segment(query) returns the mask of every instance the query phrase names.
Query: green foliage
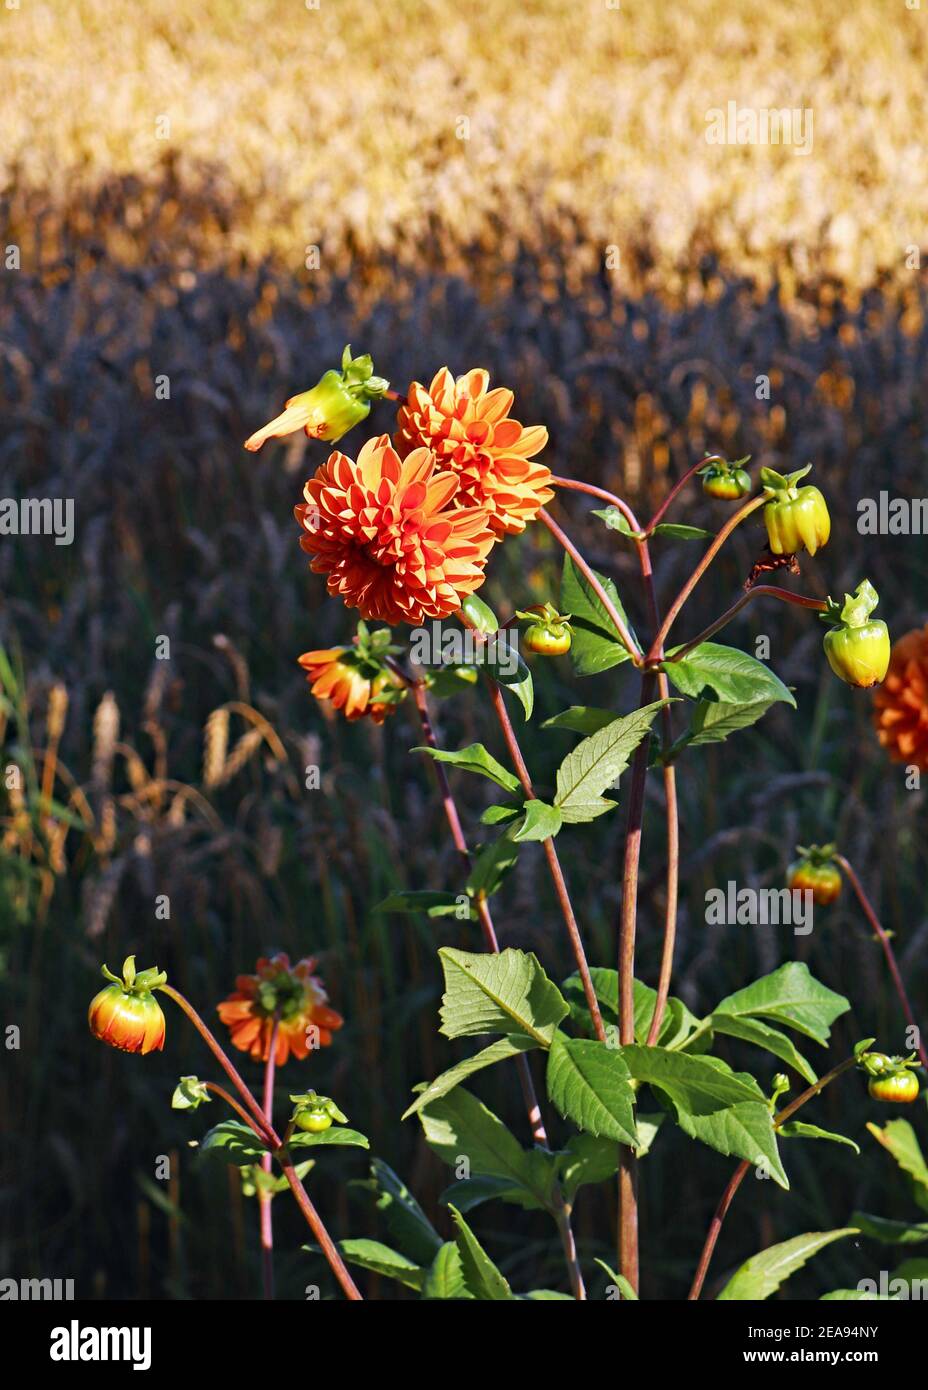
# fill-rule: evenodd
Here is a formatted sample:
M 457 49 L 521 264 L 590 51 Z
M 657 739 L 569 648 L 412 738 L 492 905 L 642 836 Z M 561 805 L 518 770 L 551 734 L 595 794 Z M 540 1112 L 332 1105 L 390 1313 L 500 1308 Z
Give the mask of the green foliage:
M 622 641 L 611 617 L 587 579 L 575 566 L 569 556 L 565 554 L 560 595 L 560 610 L 571 614 L 572 637 L 571 656 L 575 673 L 580 676 L 597 674 L 630 659 L 630 654 Z M 598 578 L 627 629 L 634 635 L 613 581 L 597 573 Z
M 527 1208 L 549 1210 L 555 1161 L 552 1155 L 537 1149 L 525 1150 L 504 1123 L 470 1092 L 460 1086 L 436 1100 L 418 1113 L 426 1142 L 453 1170 L 466 1158 L 469 1176 L 454 1185 L 464 1188 L 471 1177 L 497 1180 L 484 1196 L 499 1196 Z
M 435 749 L 429 746 L 416 746 L 410 751 L 426 753 L 436 761 L 450 764 L 460 770 L 484 776 L 495 782 L 506 791 L 517 793 L 520 789 L 518 778 L 504 768 L 487 750 L 481 743 L 474 743 L 457 751 Z
M 373 1195 L 376 1208 L 385 1222 L 390 1234 L 403 1254 L 420 1264 L 428 1264 L 442 1248 L 441 1238 L 404 1182 L 382 1159 L 374 1157 L 371 1162 L 369 1178 L 351 1184 L 355 1190 L 368 1192 Z
M 846 999 L 815 980 L 803 962 L 788 962 L 777 970 L 724 998 L 716 1007 L 712 1016 L 717 1027 L 719 1018 L 732 1019 L 756 1018 L 769 1019 L 792 1028 L 824 1046 L 827 1042 L 831 1024 L 851 1007 Z
M 558 1031 L 554 1036 L 548 1056 L 547 1087 L 549 1098 L 561 1114 L 589 1134 L 633 1145 L 638 1142 L 633 1110 L 635 1098 L 627 1066 L 621 1056 L 601 1042 L 572 1039 Z
M 509 947 L 497 954 L 470 953 L 447 947 L 438 951 L 446 981 L 441 1012 L 442 1023 L 441 1032 L 450 1038 L 488 1033 L 523 1034 L 541 1046 L 549 1046 L 557 1026 L 569 1009 L 556 985 L 549 980 L 534 954 Z
M 789 1184 L 781 1164 L 770 1112 L 763 1094 L 753 1077 L 745 1073 L 735 1073 L 722 1060 L 712 1057 L 700 1057 L 637 1045 L 620 1048 L 620 1054 L 634 1080 L 649 1084 L 662 1101 L 666 1102 L 683 1132 L 724 1154 L 744 1159 L 756 1166 L 764 1165 L 779 1186 L 788 1188 Z
M 853 1226 L 829 1231 L 810 1232 L 772 1246 L 752 1257 L 739 1268 L 718 1295 L 718 1301 L 757 1301 L 767 1299 L 797 1270 L 822 1249 L 838 1240 L 858 1233 Z
M 602 793 L 613 785 L 628 765 L 632 753 L 647 734 L 658 711 L 665 702 L 657 701 L 625 716 L 619 716 L 595 733 L 582 740 L 567 756 L 558 768 L 555 804 L 565 821 L 573 823 L 589 821 L 614 808 L 616 802 L 603 798 Z
M 701 697 L 707 687 L 715 693 L 718 701 L 739 706 L 782 701 L 794 707 L 796 703 L 791 691 L 762 662 L 740 650 L 711 642 L 703 642 L 680 660 L 666 660 L 664 668 L 670 680 L 683 694 L 694 698 Z M 680 648 L 672 648 L 667 654 L 670 658 Z
M 517 1034 L 502 1037 L 482 1051 L 450 1068 L 422 1089 L 416 1100 L 408 1107 L 403 1116 L 404 1120 L 447 1093 L 476 1072 L 501 1060 L 513 1057 L 536 1046 L 535 1040 L 526 1034 Z

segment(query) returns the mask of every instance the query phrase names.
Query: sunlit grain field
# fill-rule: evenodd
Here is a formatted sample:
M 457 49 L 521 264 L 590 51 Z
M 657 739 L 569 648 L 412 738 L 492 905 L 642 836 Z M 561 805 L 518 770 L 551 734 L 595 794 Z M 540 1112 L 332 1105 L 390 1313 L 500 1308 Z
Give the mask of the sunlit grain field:
M 381 731 L 334 721 L 309 696 L 295 656 L 346 639 L 351 623 L 307 573 L 291 511 L 320 452 L 300 436 L 248 456 L 243 438 L 354 343 L 399 387 L 446 362 L 456 372 L 481 363 L 517 390 L 522 417 L 549 425 L 551 467 L 620 491 L 646 510 L 690 463 L 711 449 L 785 470 L 811 461 L 834 503 L 827 583 L 837 591 L 860 578 L 854 499 L 883 489 L 918 495 L 928 463 L 924 94 L 928 14 L 899 4 L 632 3 L 491 0 L 469 9 L 434 2 L 192 0 L 183 5 L 24 2 L 0 13 L 0 247 L 20 248 L 20 269 L 0 272 L 0 493 L 74 497 L 79 527 L 73 547 L 21 540 L 0 544 L 0 737 L 4 756 L 53 770 L 56 797 L 70 812 L 56 826 L 0 789 L 0 978 L 11 1010 L 26 1020 L 29 1070 L 0 1072 L 0 1096 L 49 1167 L 6 1166 L 2 1256 L 16 1273 L 45 1261 L 77 1275 L 87 1296 L 253 1297 L 256 1285 L 253 1204 L 183 1163 L 170 1190 L 151 1180 L 151 1147 L 187 1158 L 190 1122 L 166 1109 L 172 1084 L 203 1061 L 178 1027 L 142 1075 L 130 1059 L 94 1052 L 83 1019 L 101 959 L 120 962 L 128 942 L 204 1001 L 217 1001 L 268 947 L 317 952 L 345 1028 L 305 1082 L 343 1097 L 351 1118 L 430 1206 L 446 1179 L 412 1123 L 397 1122 L 413 1085 L 450 1063 L 453 1050 L 431 1030 L 440 991 L 434 947 L 457 939 L 451 926 L 376 911 L 393 890 L 442 887 L 457 870 L 405 710 Z M 835 686 L 818 659 L 821 635 L 788 610 L 744 619 L 744 632 L 767 634 L 800 707 L 794 720 L 777 711 L 729 757 L 709 748 L 684 795 L 683 892 L 676 991 L 696 1010 L 791 951 L 772 935 L 705 935 L 704 890 L 731 875 L 776 885 L 792 845 L 832 826 L 879 899 L 918 1000 L 926 999 L 922 794 L 906 792 L 875 744 L 868 699 Z M 776 1192 L 724 1232 L 718 1277 L 756 1248 L 870 1205 L 902 1218 L 912 1203 L 892 1171 L 838 1149 L 824 1182 L 807 1151 L 795 1157 L 797 1199 Z M 641 1220 L 651 1262 L 645 1296 L 679 1298 L 726 1164 L 678 1141 L 656 1149 Z M 873 943 L 850 902 L 798 950 L 818 976 L 855 1001 L 839 1044 L 890 1026 L 895 1010 Z M 565 864 L 592 953 L 605 961 L 614 941 L 620 825 L 599 823 Z M 708 145 L 705 114 L 732 101 L 813 111 L 813 147 Z M 899 632 L 926 620 L 928 577 L 923 538 L 870 548 L 868 569 Z M 559 561 L 537 526 L 499 552 L 486 593 L 501 613 L 554 591 Z M 507 939 L 569 967 L 531 847 L 505 888 Z M 665 862 L 654 804 L 643 851 L 640 944 L 643 977 L 657 971 Z M 643 622 L 633 565 L 575 498 L 558 513 Z M 486 1219 L 509 1276 L 558 1255 L 533 1215 Z M 370 1202 L 321 1170 L 315 1180 L 341 1234 L 371 1229 Z M 692 611 L 696 628 L 740 587 L 753 552 L 737 543 Z M 474 704 L 443 704 L 438 725 L 449 746 L 499 738 Z M 281 1213 L 281 1295 L 301 1297 L 306 1275 L 296 1220 Z M 615 1211 L 580 1200 L 577 1236 L 608 1260 Z M 579 694 L 556 664 L 536 673 L 539 706 L 550 715 Z M 867 1101 L 827 1099 L 822 1119 L 866 1142 Z M 553 778 L 561 747 L 533 728 L 525 751 L 542 787 Z M 821 1257 L 832 1285 L 864 1273 L 850 1247 Z M 480 785 L 460 793 L 470 831 L 487 805 Z M 660 583 L 683 579 L 680 555 L 656 552 Z M 306 797 L 300 779 L 308 763 L 323 766 L 322 794 Z M 155 891 L 177 905 L 169 922 L 151 920 Z M 489 1082 L 486 1099 L 508 1116 L 506 1082 Z M 698 491 L 686 520 L 714 524 Z M 169 667 L 151 655 L 163 635 L 173 643 Z
M 900 269 L 907 249 L 923 237 L 928 158 L 922 128 L 928 31 L 925 13 L 894 0 L 849 7 L 840 0 L 815 4 L 694 0 L 678 4 L 490 0 L 467 10 L 436 0 L 319 0 L 207 0 L 155 7 L 121 0 L 81 0 L 61 7 L 30 2 L 3 12 L 2 171 L 13 229 L 29 222 L 29 194 L 41 189 L 51 227 L 68 204 L 114 175 L 140 180 L 120 228 L 107 233 L 110 254 L 145 260 L 143 188 L 166 158 L 192 186 L 207 182 L 217 203 L 216 217 L 186 229 L 176 207 L 166 228 L 177 256 L 188 239 L 209 259 L 259 259 L 271 252 L 292 268 L 303 267 L 305 247 L 317 245 L 329 270 L 377 252 L 414 262 L 424 244 L 437 241 L 453 263 L 465 246 L 501 235 L 504 250 L 523 237 L 540 251 L 567 237 L 575 273 L 602 263 L 605 247 L 616 246 L 630 280 L 642 274 L 668 291 L 678 287 L 679 258 L 704 248 L 769 280 L 778 269 L 829 271 L 865 285 L 879 268 Z M 812 111 L 812 147 L 708 145 L 706 112 L 730 102 Z

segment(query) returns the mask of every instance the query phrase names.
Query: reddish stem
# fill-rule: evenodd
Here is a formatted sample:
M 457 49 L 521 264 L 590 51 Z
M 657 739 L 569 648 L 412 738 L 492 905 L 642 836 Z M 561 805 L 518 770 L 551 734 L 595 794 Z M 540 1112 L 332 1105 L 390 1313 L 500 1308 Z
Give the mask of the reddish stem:
M 711 1223 L 688 1297 L 688 1301 L 695 1301 L 699 1299 L 723 1222 L 733 1199 L 751 1166 L 750 1162 L 743 1160 L 734 1171 L 723 1193 Z M 775 1116 L 773 1122 L 774 1129 L 780 1128 L 789 1118 L 837 1077 L 855 1065 L 857 1060 L 851 1056 L 827 1073 Z
M 659 979 L 654 1011 L 647 1038 L 647 1045 L 653 1046 L 659 1036 L 670 988 L 674 956 L 678 907 L 679 861 L 679 818 L 675 770 L 671 762 L 663 767 L 668 861 L 664 934 Z M 633 533 L 651 619 L 655 632 L 660 628 L 660 616 L 648 544 L 634 510 L 619 496 L 595 485 L 555 475 L 551 480 L 556 486 L 589 495 L 608 502 L 623 513 Z M 669 747 L 673 740 L 672 715 L 669 706 L 664 706 L 661 713 L 665 746 Z M 696 464 L 680 481 L 663 508 L 657 513 L 648 530 L 652 530 L 674 495 L 701 464 Z M 661 671 L 658 675 L 658 695 L 664 701 L 671 695 L 666 674 Z
M 258 1189 L 262 1259 L 263 1292 L 265 1300 L 272 1300 L 274 1296 L 273 1237 L 272 1198 L 271 1193 Z M 274 1017 L 265 1069 L 263 1097 L 263 1112 L 269 1127 L 273 1125 L 273 1097 L 279 1017 Z M 262 1157 L 261 1165 L 264 1172 L 268 1174 L 272 1172 L 273 1155 L 269 1152 Z
M 918 1040 L 916 1048 L 923 1067 L 928 1071 L 928 1053 L 922 1038 L 922 1032 L 916 1021 L 891 943 L 890 936 L 879 920 L 855 870 L 845 856 L 838 854 L 833 857 L 847 876 L 869 923 L 879 940 L 883 950 L 891 976 L 907 1022 L 914 1031 Z
M 266 1146 L 268 1142 L 267 1136 L 262 1132 L 241 1105 L 223 1087 L 216 1083 L 208 1081 L 203 1083 L 207 1090 L 211 1091 L 221 1097 L 239 1116 L 244 1123 L 249 1126 L 262 1144 Z
M 240 1075 L 198 1012 L 182 994 L 171 986 L 166 984 L 159 987 L 160 991 L 172 999 L 188 1017 L 241 1095 L 253 1117 L 271 1145 L 298 1203 L 342 1289 L 351 1301 L 360 1301 L 362 1297 L 337 1249 L 296 1173 L 288 1152 Z
M 554 1185 L 555 1217 L 565 1254 L 572 1290 L 576 1299 L 585 1301 L 586 1293 L 570 1220 L 570 1212 L 558 1183 Z M 534 1141 L 542 1149 L 549 1149 L 548 1138 L 528 1060 L 524 1053 L 515 1057 L 525 1106 Z M 455 846 L 469 871 L 472 858 L 443 764 L 435 759 L 430 759 L 437 779 L 445 813 Z M 428 746 L 436 750 L 439 746 L 431 722 L 425 685 L 420 681 L 410 680 L 404 674 L 403 679 L 412 691 L 422 733 Z M 489 951 L 497 955 L 500 949 L 488 901 L 482 892 L 474 899 L 485 943 Z
M 751 499 L 737 511 L 720 530 L 699 561 L 668 610 L 654 641 L 648 656 L 648 661 L 656 661 L 675 619 L 730 534 L 753 512 L 766 503 L 766 498 L 762 495 Z
M 690 480 L 705 463 L 710 456 L 706 456 L 687 470 L 673 487 L 653 516 L 646 529 L 646 534 L 651 534 L 662 519 L 677 496 Z
M 540 519 L 568 554 L 578 569 L 583 573 L 589 584 L 598 597 L 621 640 L 636 665 L 642 664 L 642 654 L 635 643 L 615 605 L 598 577 L 585 560 L 576 547 L 548 513 L 542 508 L 538 515 Z
M 681 646 L 665 659 L 671 662 L 680 661 L 700 644 L 708 639 L 725 626 L 756 596 L 772 597 L 780 601 L 796 606 L 821 612 L 826 610 L 827 602 L 802 595 L 773 585 L 759 585 L 750 589 L 737 600 L 730 608 L 698 635 Z
M 549 837 L 542 844 L 563 916 L 566 924 L 595 1032 L 599 1041 L 606 1042 L 606 1035 L 597 998 L 578 925 L 575 917 L 553 838 Z M 498 683 L 491 679 L 489 685 L 492 702 L 510 755 L 526 799 L 536 799 L 536 794 Z

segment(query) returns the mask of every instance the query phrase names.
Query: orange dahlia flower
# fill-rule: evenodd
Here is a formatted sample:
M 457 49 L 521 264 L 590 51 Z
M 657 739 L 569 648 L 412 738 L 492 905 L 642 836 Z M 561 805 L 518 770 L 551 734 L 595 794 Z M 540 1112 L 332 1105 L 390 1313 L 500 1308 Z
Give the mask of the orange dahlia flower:
M 305 500 L 294 512 L 304 530 L 300 546 L 312 556 L 311 569 L 327 575 L 328 591 L 361 612 L 362 617 L 415 625 L 431 619 L 441 619 L 460 608 L 462 599 L 483 584 L 485 564 L 495 539 L 484 508 L 451 506 L 460 490 L 456 474 L 438 469 L 434 455 L 426 448 L 415 449 L 402 461 L 385 434 L 364 444 L 355 462 L 336 450 L 303 488 Z
M 531 459 L 547 445 L 548 435 L 544 426 L 525 427 L 508 415 L 515 396 L 505 387 L 488 391 L 489 375 L 485 369 L 474 369 L 455 381 L 447 367 L 440 369 L 427 389 L 418 382 L 411 383 L 405 404 L 399 409 L 395 444 L 403 457 L 423 445 L 434 451 L 441 466 L 453 469 L 460 479 L 459 505 L 486 507 L 493 531 L 498 535 L 520 533 L 552 497 L 549 468 Z
M 267 1061 L 276 1017 L 279 1021 L 275 1054 L 276 1065 L 282 1065 L 291 1053 L 303 1060 L 314 1047 L 330 1045 L 333 1032 L 343 1027 L 343 1017 L 327 1006 L 328 997 L 320 979 L 313 974 L 315 959 L 305 957 L 292 967 L 287 953 L 277 953 L 269 959 L 259 958 L 255 974 L 236 977 L 236 990 L 216 1007 L 220 1018 L 229 1027 L 232 1044 L 258 1061 Z
M 928 625 L 923 629 L 914 629 L 897 640 L 893 646 L 889 669 L 884 681 L 874 695 L 874 721 L 880 743 L 887 749 L 892 759 L 928 771 Z
M 392 680 L 388 672 L 382 671 L 370 678 L 359 666 L 351 663 L 351 648 L 338 647 L 308 652 L 298 658 L 300 664 L 306 671 L 313 695 L 319 700 L 330 700 L 336 710 L 343 710 L 348 720 L 353 721 L 369 716 L 379 726 L 396 708 L 395 701 L 382 699 L 384 693 L 401 689 L 398 683 Z

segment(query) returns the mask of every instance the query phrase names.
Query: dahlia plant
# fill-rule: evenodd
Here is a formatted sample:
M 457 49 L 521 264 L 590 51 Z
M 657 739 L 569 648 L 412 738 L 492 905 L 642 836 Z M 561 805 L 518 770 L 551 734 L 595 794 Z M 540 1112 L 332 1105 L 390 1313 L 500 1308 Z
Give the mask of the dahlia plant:
M 548 433 L 513 417 L 514 395 L 477 368 L 455 379 L 445 367 L 400 395 L 347 347 L 341 364 L 247 441 L 249 450 L 295 430 L 333 444 L 368 416 L 373 401 L 396 403 L 395 429 L 320 461 L 295 510 L 301 545 L 332 596 L 359 615 L 356 632 L 341 645 L 300 656 L 314 696 L 348 717 L 383 724 L 405 701 L 434 772 L 461 872 L 445 889 L 396 893 L 381 907 L 465 923 L 437 957 L 445 980 L 440 1030 L 448 1039 L 484 1038 L 485 1044 L 418 1088 L 402 1115 L 421 1124 L 426 1142 L 456 1173 L 446 1199 L 454 1233 L 444 1240 L 396 1174 L 375 1158 L 372 1184 L 409 1219 L 397 1224 L 399 1250 L 363 1238 L 333 1242 L 306 1191 L 292 1152 L 314 1145 L 367 1145 L 332 1098 L 299 1091 L 282 1134 L 273 1116 L 274 1066 L 309 1057 L 341 1026 L 310 960 L 263 959 L 218 1009 L 235 1046 L 266 1066 L 263 1103 L 253 1094 L 194 1008 L 155 969 L 136 974 L 132 958 L 90 1006 L 91 1029 L 104 1042 L 141 1053 L 162 1046 L 165 1025 L 155 993 L 171 996 L 193 1022 L 234 1088 L 182 1077 L 173 1104 L 193 1110 L 216 1094 L 236 1112 L 207 1133 L 200 1147 L 241 1166 L 261 1202 L 266 1293 L 272 1289 L 270 1198 L 290 1188 L 346 1296 L 361 1297 L 346 1264 L 372 1270 L 429 1299 L 585 1298 L 590 1261 L 574 1239 L 571 1208 L 581 1185 L 616 1182 L 618 1199 L 615 1264 L 601 1262 L 611 1297 L 636 1299 L 639 1291 L 638 1189 L 662 1125 L 737 1161 L 695 1263 L 689 1298 L 700 1298 L 722 1222 L 750 1170 L 789 1189 L 784 1152 L 802 1140 L 852 1141 L 795 1116 L 837 1078 L 856 1068 L 878 1102 L 910 1103 L 928 1060 L 890 941 L 852 865 L 833 844 L 798 849 L 782 894 L 827 909 L 847 879 L 883 950 L 908 1028 L 896 1055 L 873 1051 L 869 1038 L 819 1076 L 795 1038 L 826 1048 L 831 1026 L 851 1005 L 794 960 L 729 995 L 698 1018 L 672 993 L 680 863 L 676 771 L 694 746 L 718 743 L 758 722 L 776 702 L 796 707 L 793 693 L 762 660 L 712 639 L 749 603 L 759 600 L 794 604 L 825 621 L 824 653 L 835 676 L 859 688 L 890 679 L 875 701 L 879 737 L 896 755 L 919 759 L 928 740 L 905 693 L 926 678 L 925 634 L 909 633 L 893 656 L 870 581 L 835 601 L 758 581 L 768 570 L 799 574 L 799 554 L 817 555 L 830 539 L 828 503 L 802 469 L 785 477 L 764 468 L 755 494 L 746 459 L 702 458 L 684 474 L 645 524 L 625 500 L 599 487 L 555 475 L 541 459 Z M 631 665 L 640 675 L 635 709 L 571 705 L 544 724 L 578 739 L 559 765 L 552 797 L 538 796 L 512 718 L 534 717 L 533 680 L 516 638 L 478 595 L 496 547 L 534 522 L 545 526 L 565 554 L 560 595 L 515 611 L 531 659 L 569 659 L 580 678 Z M 593 820 L 616 812 L 621 779 L 626 821 L 614 959 L 590 965 L 559 847 Z M 526 842 L 540 842 L 576 970 L 558 983 L 533 952 L 499 944 L 492 902 Z M 514 1291 L 465 1218 L 489 1200 L 547 1212 L 563 1250 L 565 1290 Z M 661 780 L 667 866 L 660 972 L 652 986 L 636 976 L 639 868 L 648 777 Z M 596 498 L 606 540 L 632 547 L 638 563 L 646 639 L 631 621 L 614 581 L 592 568 L 546 506 L 580 494 Z M 767 538 L 739 597 L 701 633 L 676 630 L 688 600 L 730 537 L 762 512 Z M 764 1298 L 817 1250 L 860 1229 L 859 1223 L 768 1248 L 746 1262 L 719 1296 Z M 477 698 L 481 680 L 501 735 L 500 759 L 479 742 L 454 750 L 438 745 L 430 702 L 458 693 Z M 686 581 L 668 603 L 658 597 L 649 545 L 658 536 L 704 546 Z M 526 1114 L 522 1139 L 477 1098 L 481 1071 L 514 1067 Z M 483 815 L 478 844 L 467 840 L 449 776 L 485 777 L 501 794 Z M 715 533 L 664 519 L 687 485 L 696 479 L 729 513 Z M 727 1038 L 756 1047 L 760 1069 L 776 1058 L 804 1083 L 795 1099 L 780 1103 L 793 1084 L 785 1071 L 768 1078 L 733 1069 L 720 1053 Z M 560 1148 L 549 1140 L 548 1110 L 565 1119 L 572 1133 Z M 449 620 L 461 636 L 451 661 L 440 633 Z

